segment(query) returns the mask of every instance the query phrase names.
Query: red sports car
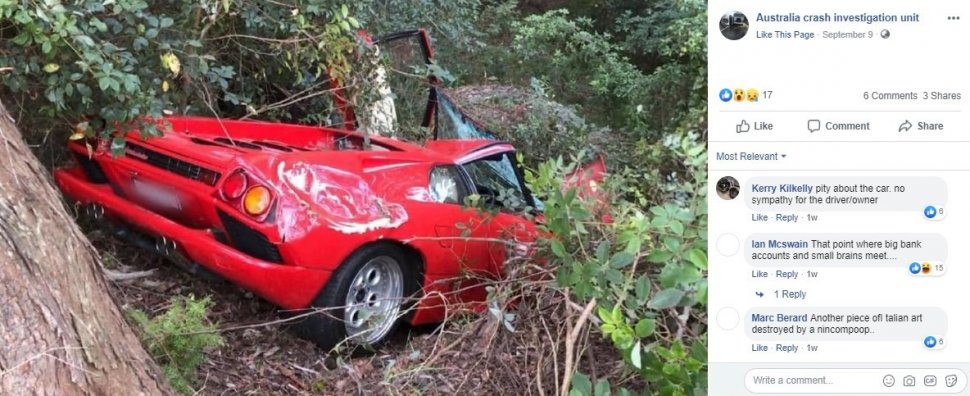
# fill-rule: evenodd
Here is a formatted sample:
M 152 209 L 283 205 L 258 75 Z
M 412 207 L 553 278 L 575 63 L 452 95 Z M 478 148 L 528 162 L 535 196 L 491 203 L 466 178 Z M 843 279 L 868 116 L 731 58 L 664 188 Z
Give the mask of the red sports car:
M 66 195 L 85 206 L 90 214 L 114 221 L 118 235 L 133 243 L 164 253 L 189 271 L 218 275 L 287 310 L 300 311 L 313 307 L 317 313 L 306 315 L 298 326 L 302 334 L 328 349 L 347 339 L 354 345 L 375 347 L 387 338 L 401 318 L 414 325 L 442 321 L 447 304 L 484 301 L 485 289 L 463 280 L 469 273 L 498 278 L 509 255 L 526 255 L 537 234 L 533 221 L 521 209 L 542 207 L 526 186 L 512 146 L 496 139 L 466 116 L 432 83 L 424 122 L 438 137 L 421 145 L 377 136 L 365 136 L 352 130 L 261 122 L 189 117 L 168 117 L 163 121 L 164 136 L 143 140 L 135 130 L 126 135 L 125 156 L 113 156 L 102 147 L 91 154 L 82 141 L 68 143 L 78 165 L 55 170 L 55 180 Z M 466 207 L 464 199 L 474 193 L 495 209 L 490 216 Z M 418 31 L 403 36 L 420 38 L 431 56 L 425 33 Z

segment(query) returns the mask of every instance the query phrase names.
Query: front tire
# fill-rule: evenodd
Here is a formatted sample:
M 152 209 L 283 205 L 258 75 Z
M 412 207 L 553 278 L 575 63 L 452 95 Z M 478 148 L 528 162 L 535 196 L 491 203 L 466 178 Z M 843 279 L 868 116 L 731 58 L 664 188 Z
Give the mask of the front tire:
M 354 350 L 359 348 L 376 349 L 392 335 L 408 306 L 404 300 L 416 291 L 413 286 L 417 284 L 413 268 L 400 248 L 387 244 L 376 244 L 366 246 L 353 253 L 332 275 L 327 284 L 313 300 L 311 309 L 321 312 L 309 316 L 295 326 L 299 334 L 328 350 L 342 343 Z

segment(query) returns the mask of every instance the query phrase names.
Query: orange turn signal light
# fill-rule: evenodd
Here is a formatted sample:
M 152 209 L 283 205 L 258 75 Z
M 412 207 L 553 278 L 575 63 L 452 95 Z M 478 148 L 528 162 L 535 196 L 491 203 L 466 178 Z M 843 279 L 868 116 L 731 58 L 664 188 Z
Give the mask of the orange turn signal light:
M 252 216 L 259 216 L 265 213 L 269 208 L 272 198 L 271 194 L 268 188 L 260 185 L 256 185 L 247 190 L 243 198 L 243 207 L 246 213 Z

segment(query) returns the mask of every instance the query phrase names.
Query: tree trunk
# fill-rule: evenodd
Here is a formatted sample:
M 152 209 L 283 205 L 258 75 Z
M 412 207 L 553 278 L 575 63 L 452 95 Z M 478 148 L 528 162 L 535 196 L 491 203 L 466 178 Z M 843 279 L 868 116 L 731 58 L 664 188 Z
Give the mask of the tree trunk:
M 158 369 L 144 349 L 109 294 L 101 272 L 97 254 L 67 212 L 47 172 L 28 149 L 9 114 L 0 102 L 0 243 L 0 394 L 28 394 L 61 395 L 93 394 L 102 395 L 171 394 Z

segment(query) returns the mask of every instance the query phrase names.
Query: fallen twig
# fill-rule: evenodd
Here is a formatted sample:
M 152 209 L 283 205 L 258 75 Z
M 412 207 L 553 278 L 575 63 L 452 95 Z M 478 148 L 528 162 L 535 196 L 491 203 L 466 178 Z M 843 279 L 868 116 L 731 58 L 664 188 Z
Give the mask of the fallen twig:
M 575 344 L 587 320 L 596 304 L 596 299 L 592 298 L 587 304 L 579 317 L 576 321 L 568 335 L 566 341 L 566 349 L 564 375 L 560 390 L 560 396 L 568 396 L 572 373 L 574 372 L 578 362 L 574 362 L 574 352 Z
M 115 271 L 107 269 L 103 269 L 103 272 L 106 278 L 111 281 L 128 281 L 142 278 L 150 276 L 154 274 L 156 270 L 155 269 L 151 269 L 143 271 L 129 272 L 123 272 Z
M 681 314 L 677 316 L 678 326 L 675 336 L 676 339 L 679 339 L 683 337 L 684 333 L 687 329 L 687 323 L 689 319 L 690 313 L 690 307 L 684 307 Z

